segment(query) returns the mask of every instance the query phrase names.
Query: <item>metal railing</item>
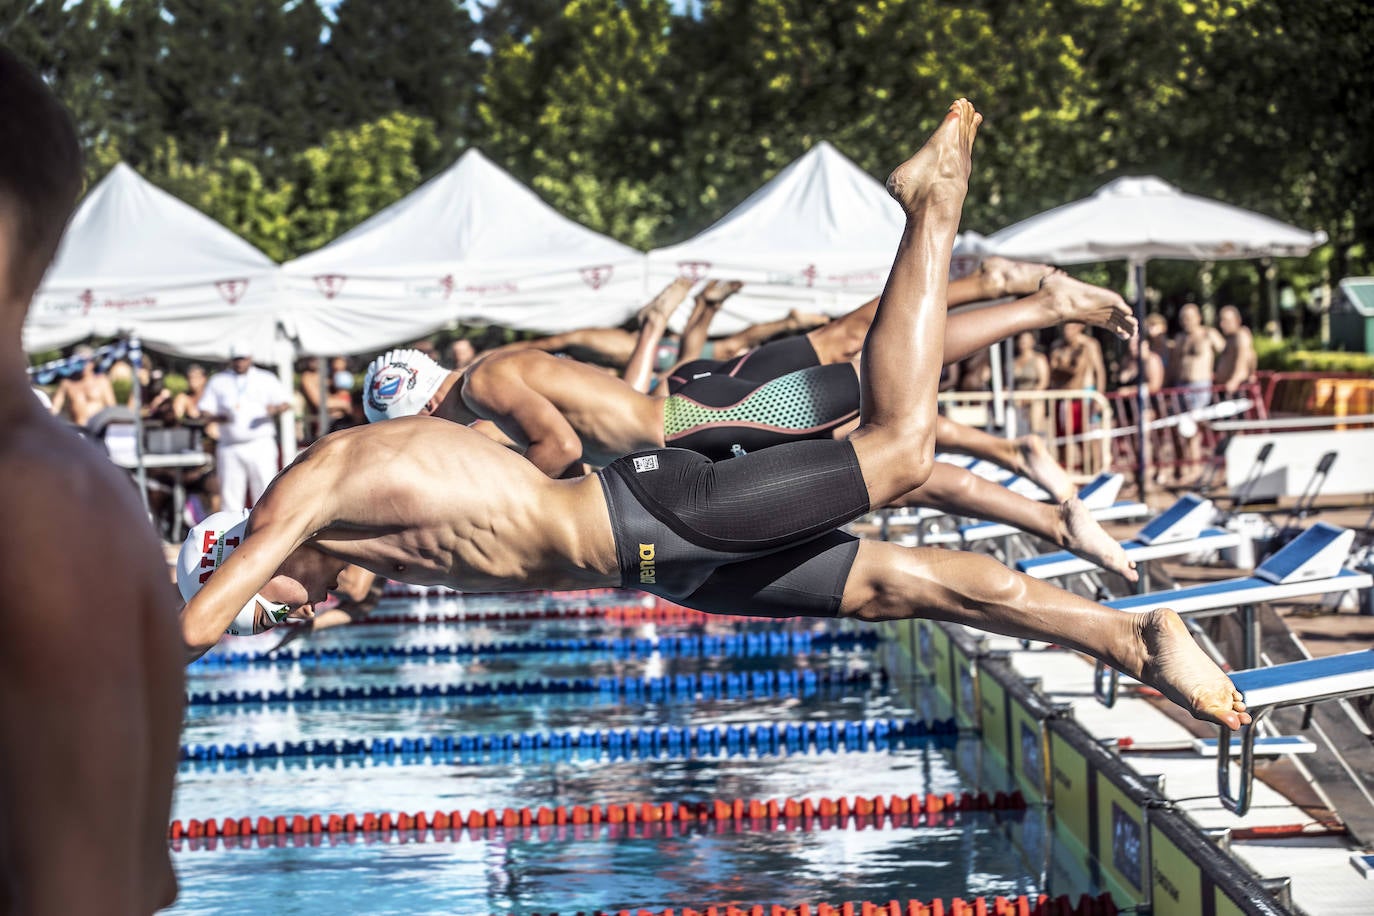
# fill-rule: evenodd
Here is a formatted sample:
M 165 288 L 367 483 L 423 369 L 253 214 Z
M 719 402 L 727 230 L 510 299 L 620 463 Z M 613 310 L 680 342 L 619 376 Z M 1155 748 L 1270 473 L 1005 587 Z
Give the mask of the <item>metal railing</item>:
M 1219 385 L 1202 388 L 1178 387 L 1164 389 L 1147 397 L 1145 423 L 1148 462 L 1152 477 L 1187 482 L 1200 476 L 1206 465 L 1216 455 L 1218 443 L 1224 434 L 1214 428 L 1213 422 L 1221 419 L 1262 420 L 1268 417 L 1260 382 L 1242 384 L 1234 393 Z M 1112 468 L 1130 474 L 1139 466 L 1139 408 L 1136 390 L 1132 388 L 1113 392 L 1105 396 L 1110 405 L 1115 431 L 1112 440 Z
M 1034 433 L 1042 436 L 1050 445 L 1057 460 L 1074 479 L 1085 481 L 1109 468 L 1112 462 L 1112 441 L 1116 433 L 1110 401 L 1102 393 L 1085 389 L 1055 389 L 1049 390 L 1003 392 L 1001 396 L 1011 408 L 1005 424 L 999 424 L 994 414 L 998 407 L 993 392 L 944 392 L 939 395 L 941 410 L 949 418 L 967 425 L 983 428 L 1005 425 L 1013 428 L 1016 434 Z

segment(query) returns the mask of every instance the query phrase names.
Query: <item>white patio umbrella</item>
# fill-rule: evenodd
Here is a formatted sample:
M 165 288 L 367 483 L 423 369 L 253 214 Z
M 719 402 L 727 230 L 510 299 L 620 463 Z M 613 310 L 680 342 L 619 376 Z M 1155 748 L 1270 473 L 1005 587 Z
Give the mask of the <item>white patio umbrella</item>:
M 1145 264 L 1151 259 L 1217 260 L 1275 256 L 1302 256 L 1328 240 L 1324 231 L 1310 232 L 1240 208 L 1188 194 L 1156 177 L 1122 177 L 1105 185 L 1088 198 L 1063 205 L 998 231 L 985 241 L 998 255 L 1025 260 L 1041 260 L 1063 265 L 1098 261 L 1127 260 L 1134 280 L 1137 318 L 1144 321 Z M 1138 398 L 1141 482 L 1145 468 L 1144 393 Z

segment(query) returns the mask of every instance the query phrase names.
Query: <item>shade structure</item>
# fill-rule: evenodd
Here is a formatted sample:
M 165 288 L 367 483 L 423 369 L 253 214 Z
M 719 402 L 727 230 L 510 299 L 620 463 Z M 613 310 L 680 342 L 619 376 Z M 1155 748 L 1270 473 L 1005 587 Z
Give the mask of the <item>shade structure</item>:
M 561 215 L 475 149 L 467 151 L 451 168 L 322 248 L 282 266 L 288 313 L 303 353 L 328 354 L 373 351 L 422 336 L 452 322 L 489 323 L 550 333 L 586 326 L 619 324 L 644 302 L 643 254 Z
M 649 252 L 650 285 L 661 286 L 676 276 L 742 280 L 746 286 L 728 301 L 712 326 L 712 333 L 729 333 L 753 323 L 781 318 L 791 307 L 840 315 L 879 293 L 885 281 L 904 225 L 903 212 L 877 181 L 824 140 L 788 166 L 713 225 L 689 240 Z
M 1250 211 L 1183 192 L 1157 177 L 1122 177 L 1105 185 L 1088 198 L 1066 204 L 1003 229 L 986 239 L 990 247 L 999 254 L 1012 258 L 1065 264 L 1126 259 L 1137 263 L 1153 259 L 1219 260 L 1271 256 L 1302 256 L 1327 240 L 1324 231 L 1310 232 Z
M 1089 198 L 1063 205 L 999 231 L 985 240 L 994 252 L 1010 258 L 1067 264 L 1124 259 L 1129 262 L 1137 296 L 1136 318 L 1144 320 L 1145 264 L 1151 259 L 1219 260 L 1272 256 L 1301 256 L 1327 241 L 1323 231 L 1310 232 L 1240 208 L 1185 193 L 1157 177 L 1121 177 L 1103 186 Z M 1137 396 L 1138 449 L 1137 480 L 1143 494 L 1148 465 L 1145 391 L 1141 388 Z M 1139 378 L 1145 378 L 1144 366 L 1139 365 Z
M 264 254 L 214 220 L 140 177 L 133 169 L 120 162 L 82 201 L 71 221 L 54 262 L 36 295 L 24 331 L 24 347 L 30 351 L 57 348 L 91 336 L 139 335 L 147 345 L 172 353 L 207 359 L 226 358 L 231 344 L 245 344 L 266 360 L 272 355 L 277 323 L 275 285 L 277 266 Z

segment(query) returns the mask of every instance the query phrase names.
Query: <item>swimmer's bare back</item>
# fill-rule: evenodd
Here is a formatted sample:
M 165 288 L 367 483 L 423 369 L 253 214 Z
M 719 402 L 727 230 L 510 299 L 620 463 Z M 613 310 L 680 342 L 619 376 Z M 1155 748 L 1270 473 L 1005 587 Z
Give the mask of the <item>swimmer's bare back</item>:
M 183 611 L 183 635 L 193 652 L 212 646 L 237 611 L 274 576 L 284 560 L 301 548 L 408 583 L 449 586 L 470 591 L 507 591 L 537 588 L 570 589 L 618 585 L 620 578 L 604 495 L 595 476 L 553 481 L 525 459 L 472 430 L 436 417 L 410 417 L 337 432 L 316 443 L 275 479 L 251 514 L 247 537 Z
M 22 387 L 14 397 L 0 397 L 0 504 L 6 522 L 0 531 L 0 761 L 0 912 L 55 913 L 148 913 L 171 903 L 177 890 L 165 842 L 183 698 L 183 655 L 175 617 L 176 597 L 158 544 L 127 474 L 41 409 Z

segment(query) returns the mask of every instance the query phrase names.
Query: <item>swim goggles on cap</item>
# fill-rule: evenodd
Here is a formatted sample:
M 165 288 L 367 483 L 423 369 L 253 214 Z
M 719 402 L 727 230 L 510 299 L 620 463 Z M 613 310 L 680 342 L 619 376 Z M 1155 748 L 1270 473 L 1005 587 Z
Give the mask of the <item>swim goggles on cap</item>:
M 289 614 L 291 609 L 290 605 L 269 601 L 256 593 L 245 605 L 226 629 L 230 635 L 254 635 L 273 628 L 281 623 Z M 264 612 L 264 626 L 259 626 L 257 612 L 259 605 Z

